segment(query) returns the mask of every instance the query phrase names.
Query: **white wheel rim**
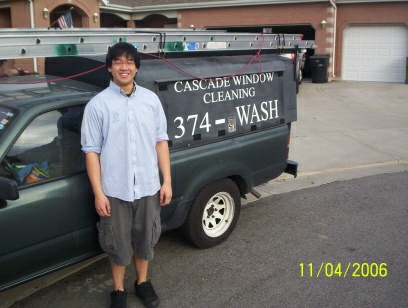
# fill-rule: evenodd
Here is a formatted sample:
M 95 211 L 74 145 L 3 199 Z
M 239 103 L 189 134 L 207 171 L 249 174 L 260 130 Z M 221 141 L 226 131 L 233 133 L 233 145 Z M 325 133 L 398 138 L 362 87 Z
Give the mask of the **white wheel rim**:
M 217 237 L 223 235 L 230 226 L 234 217 L 235 209 L 235 205 L 234 200 L 230 194 L 225 192 L 220 192 L 211 197 L 205 207 L 202 218 L 202 226 L 204 231 L 207 236 L 212 237 Z

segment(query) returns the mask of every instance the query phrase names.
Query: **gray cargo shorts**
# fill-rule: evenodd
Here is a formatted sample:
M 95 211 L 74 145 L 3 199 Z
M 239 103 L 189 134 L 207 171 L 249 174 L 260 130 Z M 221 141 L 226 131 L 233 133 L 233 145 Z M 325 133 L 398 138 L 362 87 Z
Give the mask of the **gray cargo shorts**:
M 96 224 L 99 232 L 99 243 L 104 252 L 106 252 L 110 261 L 120 266 L 126 266 L 130 264 L 135 253 L 141 258 L 147 260 L 153 259 L 153 248 L 158 241 L 161 231 L 159 193 L 154 194 L 156 195 L 144 197 L 133 202 L 129 202 L 108 196 L 111 208 L 111 216 L 107 217 L 100 217 L 100 221 Z

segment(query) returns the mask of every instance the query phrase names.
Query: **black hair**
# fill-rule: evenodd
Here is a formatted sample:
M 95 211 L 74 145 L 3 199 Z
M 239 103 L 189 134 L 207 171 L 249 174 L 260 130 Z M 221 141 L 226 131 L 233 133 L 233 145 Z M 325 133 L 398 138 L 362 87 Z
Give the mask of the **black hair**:
M 108 49 L 108 52 L 106 56 L 106 60 L 105 62 L 107 67 L 112 67 L 112 62 L 122 56 L 124 56 L 127 58 L 132 58 L 135 63 L 137 69 L 139 69 L 140 65 L 140 60 L 139 55 L 135 46 L 129 43 L 125 42 L 119 42 L 114 45 Z

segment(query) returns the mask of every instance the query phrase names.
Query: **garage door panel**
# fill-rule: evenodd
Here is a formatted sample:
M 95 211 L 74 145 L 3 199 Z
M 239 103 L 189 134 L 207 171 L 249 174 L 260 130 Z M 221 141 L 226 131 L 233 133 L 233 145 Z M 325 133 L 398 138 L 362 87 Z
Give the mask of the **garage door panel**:
M 401 57 L 402 59 L 406 54 L 406 49 L 402 48 L 394 48 L 392 51 L 392 55 L 399 58 Z
M 374 56 L 375 52 L 375 50 L 371 48 L 363 48 L 361 51 L 361 55 L 366 56 Z
M 376 34 L 376 29 L 372 27 L 353 27 L 353 32 L 360 35 L 367 36 L 375 36 Z
M 343 57 L 342 76 L 344 80 L 377 81 L 400 82 L 404 82 L 405 78 L 405 59 L 408 55 L 408 28 L 404 26 L 351 26 L 344 31 Z
M 355 48 L 354 50 L 354 48 L 350 48 L 347 52 L 349 56 L 358 56 L 359 54 L 359 49 Z
M 390 67 L 390 62 L 388 61 L 383 61 L 379 60 L 375 62 L 377 62 L 376 68 L 377 67 L 379 69 L 385 69 L 389 67 Z
M 394 37 L 392 43 L 395 47 L 399 47 L 401 48 L 405 47 L 406 43 L 406 41 L 405 37 L 400 37 L 400 36 L 398 37 Z
M 363 37 L 361 41 L 363 42 L 363 45 L 374 45 L 375 43 L 375 37 Z
M 366 61 L 362 61 L 362 63 L 361 67 L 364 68 L 373 68 L 375 64 L 374 65 L 374 60 L 368 61 L 367 59 Z
M 360 45 L 360 38 L 358 37 L 349 37 L 348 39 L 348 43 L 350 46 L 355 45 Z
M 402 61 L 390 61 L 389 68 L 394 70 L 398 71 L 399 68 L 404 65 L 404 62 Z
M 391 37 L 378 37 L 378 41 L 377 39 L 378 45 L 388 45 L 392 43 Z
M 354 68 L 354 69 L 359 67 L 359 61 L 357 60 L 348 60 L 347 63 L 348 61 L 348 66 L 352 72 L 353 68 Z
M 406 41 L 406 37 L 408 30 L 405 29 L 404 30 L 406 31 L 397 31 L 393 34 L 392 38 L 392 42 L 396 44 L 403 44 L 405 47 Z M 401 27 L 403 27 L 402 25 Z M 408 29 L 408 27 L 406 28 Z
M 377 55 L 380 57 L 388 57 L 390 56 L 392 51 L 388 48 L 384 49 L 385 48 L 378 48 L 377 51 Z

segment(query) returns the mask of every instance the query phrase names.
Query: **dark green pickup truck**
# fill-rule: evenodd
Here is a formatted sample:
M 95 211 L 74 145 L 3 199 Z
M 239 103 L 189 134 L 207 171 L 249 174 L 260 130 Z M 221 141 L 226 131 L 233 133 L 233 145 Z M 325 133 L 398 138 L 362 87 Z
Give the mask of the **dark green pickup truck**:
M 296 121 L 296 84 L 294 80 L 292 62 L 276 55 L 262 55 L 250 64 L 252 56 L 233 55 L 229 56 L 196 57 L 173 59 L 171 63 L 156 59 L 144 59 L 136 80 L 138 84 L 154 91 L 160 98 L 167 116 L 173 189 L 173 201 L 162 209 L 162 229 L 166 230 L 182 227 L 192 243 L 199 247 L 206 248 L 219 244 L 232 233 L 240 213 L 241 199 L 251 192 L 256 194 L 254 187 L 277 177 L 286 171 L 296 176 L 297 164 L 288 160 L 291 122 Z M 101 253 L 97 239 L 96 223 L 98 218 L 94 209 L 92 190 L 88 181 L 80 140 L 80 127 L 85 104 L 109 82 L 108 72 L 104 68 L 77 78 L 83 82 L 51 76 L 26 76 L 3 78 L 0 83 L 0 246 L 0 290 L 4 289 Z M 47 59 L 45 72 L 59 76 L 70 76 L 101 65 L 101 58 L 73 58 L 69 60 L 62 58 Z

